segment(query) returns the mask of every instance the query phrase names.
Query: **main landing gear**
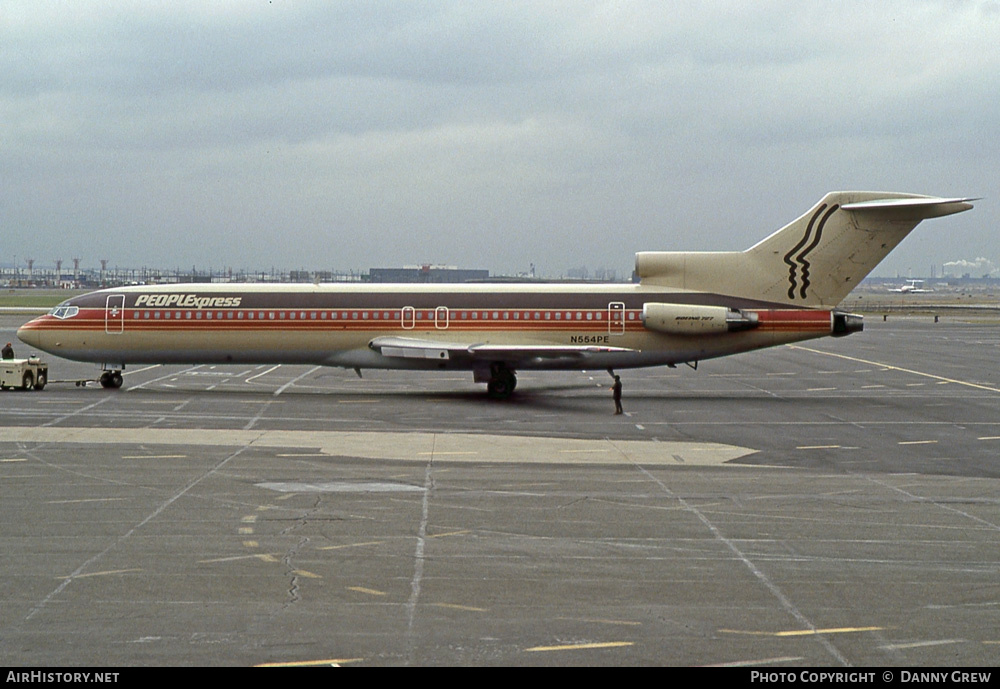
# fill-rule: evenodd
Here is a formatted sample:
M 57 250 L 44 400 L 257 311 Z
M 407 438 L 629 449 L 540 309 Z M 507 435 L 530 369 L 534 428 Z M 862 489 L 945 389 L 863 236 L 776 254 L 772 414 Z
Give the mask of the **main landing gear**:
M 104 371 L 100 376 L 99 381 L 102 387 L 108 389 L 117 389 L 121 387 L 123 383 L 123 377 L 120 371 L 115 370 L 113 371 Z
M 487 382 L 487 392 L 489 396 L 494 399 L 508 399 L 513 392 L 516 386 L 516 376 L 514 371 L 509 368 L 502 362 L 494 362 L 490 367 L 490 377 Z

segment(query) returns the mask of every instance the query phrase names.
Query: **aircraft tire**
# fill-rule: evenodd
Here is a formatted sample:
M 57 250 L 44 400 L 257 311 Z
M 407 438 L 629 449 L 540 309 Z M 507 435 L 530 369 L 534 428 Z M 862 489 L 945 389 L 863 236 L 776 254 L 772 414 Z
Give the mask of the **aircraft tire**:
M 110 387 L 114 389 L 120 389 L 123 383 L 123 378 L 122 374 L 118 371 L 114 371 L 110 377 Z
M 506 399 L 510 397 L 511 392 L 507 386 L 501 381 L 491 381 L 487 383 L 487 392 L 489 397 L 493 399 Z

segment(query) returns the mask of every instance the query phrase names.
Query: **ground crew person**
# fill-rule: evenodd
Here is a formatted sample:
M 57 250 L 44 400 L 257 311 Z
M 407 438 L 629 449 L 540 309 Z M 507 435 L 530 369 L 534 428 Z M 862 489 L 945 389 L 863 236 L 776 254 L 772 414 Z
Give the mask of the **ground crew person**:
M 622 390 L 622 384 L 619 375 L 615 375 L 614 380 L 615 382 L 611 388 L 616 409 L 615 415 L 619 415 L 623 413 L 621 400 Z
M 14 359 L 14 352 L 12 346 L 9 341 L 2 349 L 2 359 Z

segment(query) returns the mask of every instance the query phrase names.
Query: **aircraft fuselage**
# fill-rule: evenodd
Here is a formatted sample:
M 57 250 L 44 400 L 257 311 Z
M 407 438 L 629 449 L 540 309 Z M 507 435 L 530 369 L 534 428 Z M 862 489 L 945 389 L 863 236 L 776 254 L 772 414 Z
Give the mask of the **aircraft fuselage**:
M 783 305 L 709 294 L 649 288 L 638 285 L 382 285 L 374 286 L 217 284 L 209 285 L 144 286 L 102 290 L 71 299 L 53 311 L 24 325 L 17 334 L 26 343 L 65 358 L 104 364 L 110 367 L 149 363 L 286 363 L 367 368 L 478 369 L 496 360 L 520 369 L 630 368 L 690 362 L 833 334 L 834 311 L 818 309 L 793 309 Z M 649 303 L 730 308 L 757 315 L 754 327 L 739 331 L 680 334 L 653 331 L 644 321 L 644 306 Z M 427 343 L 466 343 L 496 347 L 496 356 L 445 357 L 387 356 L 369 345 L 382 336 L 410 338 Z

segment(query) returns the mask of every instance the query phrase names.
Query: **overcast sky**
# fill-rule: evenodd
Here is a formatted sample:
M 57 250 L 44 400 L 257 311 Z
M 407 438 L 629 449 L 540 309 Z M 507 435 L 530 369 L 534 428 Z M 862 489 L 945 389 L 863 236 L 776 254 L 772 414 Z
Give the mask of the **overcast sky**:
M 828 190 L 861 189 L 985 197 L 970 213 L 925 222 L 875 272 L 926 275 L 934 264 L 984 258 L 1000 265 L 998 169 L 1000 165 L 1000 1 L 965 1 L 543 2 L 386 2 L 154 0 L 0 0 L 0 265 L 33 256 L 39 266 L 77 257 L 94 267 L 102 257 L 121 267 L 362 269 L 428 262 L 514 273 L 535 264 L 541 274 L 557 275 L 579 265 L 631 271 L 636 250 L 742 250 L 803 213 Z

